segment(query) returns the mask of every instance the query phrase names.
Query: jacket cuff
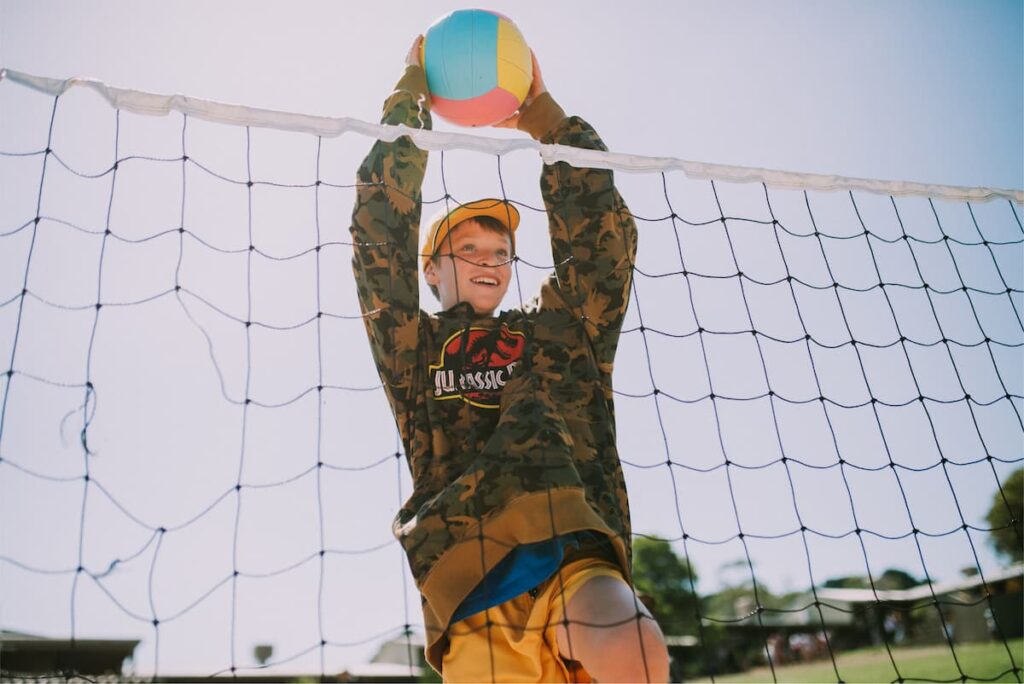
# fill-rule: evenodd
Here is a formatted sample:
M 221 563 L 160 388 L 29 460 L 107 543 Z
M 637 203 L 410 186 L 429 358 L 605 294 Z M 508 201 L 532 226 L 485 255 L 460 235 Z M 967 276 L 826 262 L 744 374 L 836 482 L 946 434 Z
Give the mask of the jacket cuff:
M 533 138 L 539 141 L 553 132 L 556 128 L 566 117 L 565 112 L 552 97 L 549 92 L 544 92 L 531 103 L 521 111 L 518 123 L 518 129 L 528 133 Z
M 418 100 L 420 96 L 428 96 L 428 91 L 426 77 L 424 69 L 419 66 L 407 66 L 403 75 L 395 86 L 394 91 L 403 91 L 408 92 L 412 96 L 414 100 Z M 425 97 L 425 104 L 429 105 L 429 97 Z

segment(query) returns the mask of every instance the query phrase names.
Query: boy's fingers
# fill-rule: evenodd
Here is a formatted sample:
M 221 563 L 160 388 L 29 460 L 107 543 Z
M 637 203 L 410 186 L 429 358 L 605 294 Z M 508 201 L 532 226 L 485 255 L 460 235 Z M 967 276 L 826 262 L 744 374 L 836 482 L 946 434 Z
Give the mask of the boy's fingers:
M 409 51 L 407 54 L 405 62 L 407 66 L 421 66 L 420 61 L 420 56 L 421 44 L 424 39 L 424 35 L 420 35 L 415 38 Z
M 518 111 L 509 117 L 492 125 L 492 127 L 508 128 L 513 129 L 518 128 L 519 113 Z

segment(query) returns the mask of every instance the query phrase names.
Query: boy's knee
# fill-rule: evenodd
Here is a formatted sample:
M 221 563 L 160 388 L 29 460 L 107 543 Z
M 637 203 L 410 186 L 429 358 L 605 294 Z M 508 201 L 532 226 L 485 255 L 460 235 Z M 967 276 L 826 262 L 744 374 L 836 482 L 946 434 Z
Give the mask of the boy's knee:
M 568 633 L 560 634 L 560 644 L 563 655 L 580 661 L 591 676 L 600 681 L 665 682 L 670 674 L 666 643 L 659 626 L 625 583 L 607 578 L 596 578 L 584 586 L 570 604 L 571 622 L 580 621 L 570 626 Z
M 653 619 L 642 616 L 639 620 L 598 631 L 592 637 L 588 650 L 591 656 L 584 664 L 590 674 L 600 681 L 633 682 L 667 682 L 669 674 L 669 666 L 667 648 L 661 630 Z

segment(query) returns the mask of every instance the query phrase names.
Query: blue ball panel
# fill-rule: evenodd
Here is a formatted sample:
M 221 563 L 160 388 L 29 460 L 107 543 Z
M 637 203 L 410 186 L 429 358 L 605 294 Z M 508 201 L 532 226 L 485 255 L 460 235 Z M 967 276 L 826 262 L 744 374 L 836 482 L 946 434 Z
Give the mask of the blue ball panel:
M 497 86 L 497 41 L 499 17 L 489 12 L 478 10 L 458 10 L 433 26 L 427 32 L 425 50 L 426 75 L 431 92 L 441 97 L 452 99 L 468 99 L 485 94 Z

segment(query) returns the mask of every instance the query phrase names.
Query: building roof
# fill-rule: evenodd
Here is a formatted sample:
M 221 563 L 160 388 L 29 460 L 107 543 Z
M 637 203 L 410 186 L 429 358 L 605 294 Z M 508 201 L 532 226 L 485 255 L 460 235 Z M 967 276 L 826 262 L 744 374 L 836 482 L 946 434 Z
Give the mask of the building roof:
M 936 582 L 902 590 L 875 590 L 868 588 L 817 588 L 817 595 L 822 601 L 853 603 L 899 602 L 914 602 L 931 599 L 933 595 L 938 596 L 969 590 L 1005 580 L 1024 577 L 1024 564 L 1020 563 L 983 575 L 978 575 L 945 582 Z
M 118 639 L 57 639 L 2 629 L 0 633 L 0 653 L 2 657 L 2 670 L 6 675 L 25 674 L 42 674 L 69 670 L 82 674 L 95 675 L 108 674 L 121 675 L 124 660 L 131 658 L 140 640 Z
M 56 648 L 71 648 L 72 640 L 47 637 L 9 630 L 0 630 L 0 650 L 8 651 L 13 650 L 29 651 L 38 650 L 48 650 Z M 129 655 L 140 642 L 139 640 L 123 639 L 79 639 L 74 640 L 74 648 L 86 651 L 106 651 L 125 652 Z

